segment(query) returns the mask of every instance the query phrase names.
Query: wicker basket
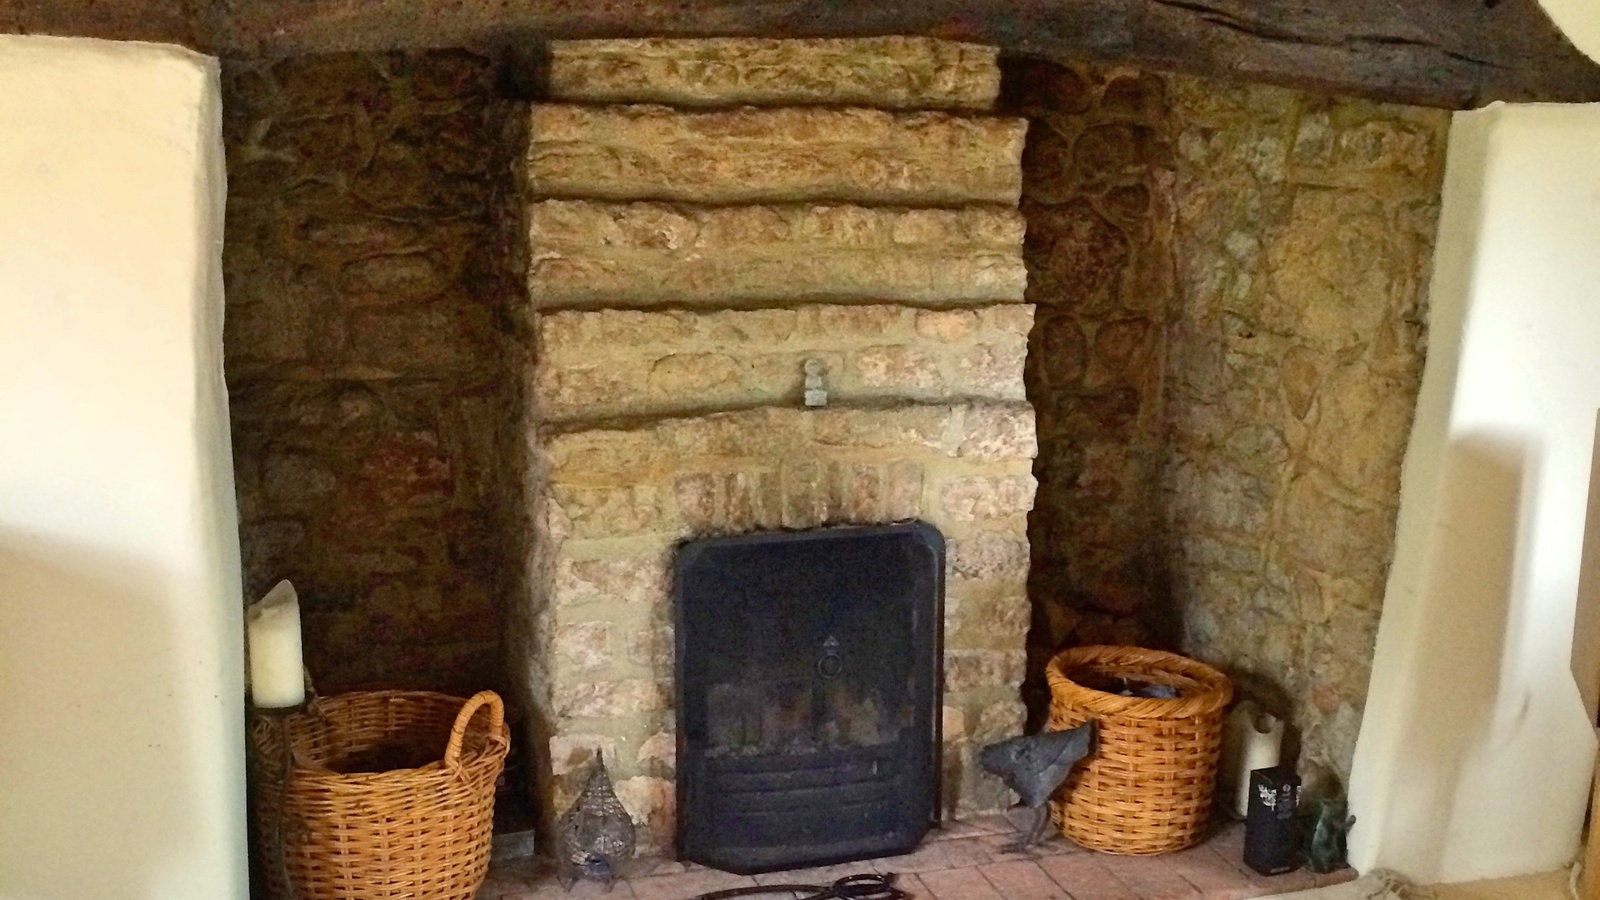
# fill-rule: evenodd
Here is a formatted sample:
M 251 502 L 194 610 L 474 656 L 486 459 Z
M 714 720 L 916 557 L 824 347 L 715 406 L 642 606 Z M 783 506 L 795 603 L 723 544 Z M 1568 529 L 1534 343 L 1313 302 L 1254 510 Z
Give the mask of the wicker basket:
M 1201 840 L 1207 825 L 1220 750 L 1223 711 L 1233 695 L 1229 678 L 1210 667 L 1174 654 L 1133 647 L 1092 646 L 1069 649 L 1056 656 L 1046 669 L 1052 695 L 1051 729 L 1072 728 L 1091 718 L 1097 722 L 1096 750 L 1070 777 L 1064 798 L 1052 802 L 1053 817 L 1065 836 L 1088 848 L 1116 854 L 1151 855 L 1181 850 Z M 1179 696 L 1169 699 L 1120 696 L 1088 685 L 1107 685 L 1119 679 L 1173 687 Z
M 510 744 L 500 697 L 486 690 L 468 700 L 426 692 L 359 692 L 316 699 L 307 712 L 279 717 L 258 716 L 250 725 L 257 766 L 256 809 L 263 886 L 273 900 L 467 900 L 478 890 L 488 868 L 495 785 Z M 285 799 L 285 736 L 294 756 Z

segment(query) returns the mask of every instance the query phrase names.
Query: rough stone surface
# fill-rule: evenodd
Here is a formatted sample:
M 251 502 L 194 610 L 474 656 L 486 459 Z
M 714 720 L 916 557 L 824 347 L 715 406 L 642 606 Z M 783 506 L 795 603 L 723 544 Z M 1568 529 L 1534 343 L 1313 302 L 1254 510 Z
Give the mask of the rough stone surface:
M 1407 442 L 1424 358 L 1428 283 L 1448 122 L 1447 113 L 1323 97 L 1276 88 L 1223 86 L 1176 76 L 1168 81 L 1175 149 L 1179 297 L 1171 329 L 1167 384 L 1171 448 L 1162 482 L 1170 538 L 1165 549 L 1173 595 L 1182 616 L 1184 646 L 1199 657 L 1221 664 L 1274 705 L 1286 705 L 1300 739 L 1302 764 L 1320 765 L 1347 780 L 1362 711 L 1392 545 L 1402 457 Z
M 1448 118 L 1436 112 L 1117 69 L 1009 63 L 1003 108 L 1031 119 L 1023 175 L 1030 299 L 1037 307 L 1027 369 L 1028 396 L 1038 410 L 1038 496 L 1029 524 L 1033 560 L 1030 698 L 1042 713 L 1041 666 L 1062 645 L 1105 643 L 1170 646 L 1226 668 L 1244 689 L 1290 717 L 1301 761 L 1347 778 L 1362 707 L 1392 541 L 1399 472 L 1424 356 L 1425 295 Z
M 1063 646 L 1108 641 L 1142 644 L 1160 640 L 1152 626 L 1163 592 L 1155 540 L 1160 519 L 1159 479 L 1165 447 L 1162 396 L 1165 323 L 1172 297 L 1171 164 L 1165 84 L 1157 77 L 1132 70 L 1061 66 L 1042 62 L 1007 62 L 1003 108 L 1029 118 L 1022 209 L 1027 219 L 1028 299 L 1037 306 L 1026 371 L 1027 393 L 1038 413 L 1038 499 L 1030 520 L 1032 563 L 1029 586 L 1034 605 L 1028 690 L 1034 715 L 1042 716 L 1048 703 L 1043 668 L 1050 655 Z
M 488 207 L 494 134 L 486 120 L 493 80 L 487 61 L 467 53 L 312 56 L 270 64 L 226 67 L 225 131 L 229 178 L 224 264 L 227 302 L 225 344 L 247 594 L 257 597 L 279 578 L 292 578 L 302 598 L 307 662 L 322 691 L 371 684 L 465 690 L 502 683 L 501 584 L 507 558 L 494 527 L 508 480 L 497 447 L 507 416 L 510 378 L 499 353 L 495 235 Z
M 531 143 L 525 166 L 529 191 L 535 196 L 682 201 L 721 203 L 820 201 L 913 205 L 955 205 L 974 201 L 1015 205 L 1020 191 L 1024 121 L 992 117 L 960 117 L 938 112 L 892 113 L 879 110 L 818 108 L 740 109 L 695 112 L 654 105 L 618 106 L 535 105 L 532 110 Z
M 550 697 L 550 726 L 563 751 L 615 741 L 614 778 L 671 777 L 675 764 L 660 733 L 671 722 L 666 697 L 672 678 L 670 614 L 672 548 L 683 539 L 756 530 L 923 519 L 937 526 L 947 539 L 946 693 L 954 730 L 964 722 L 1019 721 L 1023 712 L 1015 688 L 1022 678 L 1028 614 L 1027 512 L 1032 503 L 1032 411 L 1025 403 L 976 402 L 879 408 L 764 408 L 677 418 L 654 418 L 632 426 L 546 425 L 536 450 L 539 566 L 549 576 L 533 580 L 533 630 L 546 635 L 549 648 L 533 671 L 533 695 Z M 952 814 L 994 808 L 1005 796 L 971 763 L 969 737 L 953 730 L 946 733 L 948 801 Z M 570 764 L 556 778 L 558 795 L 573 789 Z M 635 634 L 637 649 L 619 654 L 618 635 Z M 976 438 L 989 447 L 982 455 L 963 452 Z M 653 846 L 668 841 L 671 830 L 651 834 Z
M 530 397 L 546 421 L 681 413 L 772 403 L 799 405 L 803 393 L 805 361 L 821 361 L 832 402 L 852 403 L 882 400 L 937 402 L 953 397 L 1024 400 L 1023 370 L 1029 322 L 1029 307 L 995 307 L 950 311 L 916 310 L 900 306 L 808 306 L 786 309 L 699 312 L 604 310 L 556 312 L 538 316 L 536 332 L 537 367 Z
M 611 42 L 556 46 L 552 80 L 557 99 L 725 106 L 695 113 L 656 106 L 545 106 L 532 110 L 524 169 L 529 292 L 526 486 L 535 536 L 527 567 L 526 624 L 512 629 L 535 743 L 565 734 L 616 741 L 614 771 L 643 827 L 645 846 L 670 844 L 675 752 L 663 690 L 672 683 L 671 564 L 678 541 L 708 535 L 925 519 L 941 529 L 949 545 L 946 646 L 951 654 L 944 800 L 952 815 L 995 810 L 1011 801 L 1001 783 L 979 771 L 965 724 L 1021 719 L 1018 694 L 1028 622 L 1026 517 L 1034 494 L 1035 417 L 1024 399 L 1023 365 L 1033 312 L 1024 296 L 1023 220 L 1016 210 L 1023 121 L 852 108 L 867 78 L 874 105 L 951 107 L 949 87 L 992 96 L 955 45 L 890 39 L 864 42 Z M 805 363 L 822 363 L 830 406 L 803 408 Z M 545 790 L 557 805 L 577 787 L 570 774 L 550 772 Z M 977 67 L 994 76 L 993 53 L 979 53 Z M 824 105 L 758 109 L 748 102 Z M 583 74 L 564 83 L 563 66 Z
M 1022 301 L 1027 278 L 1022 258 L 1023 218 L 1014 210 L 997 208 L 917 209 L 789 205 L 712 207 L 681 207 L 658 203 L 609 203 L 551 199 L 530 206 L 530 292 L 538 306 L 691 304 L 722 305 L 764 301 L 840 299 L 938 303 Z
M 902 109 L 987 108 L 995 101 L 1000 80 L 995 47 L 913 37 L 855 39 L 777 40 L 750 38 L 591 40 L 551 42 L 548 81 L 550 94 L 557 99 L 596 103 L 658 102 L 680 106 L 715 105 L 778 105 L 831 104 Z

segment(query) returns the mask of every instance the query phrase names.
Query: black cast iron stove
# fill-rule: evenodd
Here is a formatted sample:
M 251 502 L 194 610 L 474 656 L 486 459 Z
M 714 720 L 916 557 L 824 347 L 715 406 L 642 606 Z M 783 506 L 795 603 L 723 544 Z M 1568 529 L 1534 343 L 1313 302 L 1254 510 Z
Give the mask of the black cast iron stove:
M 910 852 L 938 819 L 944 542 L 937 529 L 924 523 L 708 538 L 682 544 L 676 562 L 678 773 L 679 858 L 742 874 L 844 862 Z

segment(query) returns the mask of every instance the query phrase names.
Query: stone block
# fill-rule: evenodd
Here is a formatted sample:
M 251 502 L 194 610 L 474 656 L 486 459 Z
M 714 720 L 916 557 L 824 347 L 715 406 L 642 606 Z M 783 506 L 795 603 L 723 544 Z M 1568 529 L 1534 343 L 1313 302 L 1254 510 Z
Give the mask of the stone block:
M 801 318 L 801 329 L 809 337 L 834 339 L 846 335 L 860 338 L 885 337 L 903 330 L 908 311 L 903 306 L 874 304 L 870 305 L 818 305 L 807 308 Z
M 562 718 L 610 719 L 638 713 L 657 713 L 669 708 L 669 686 L 656 681 L 636 679 L 612 681 L 581 680 L 558 685 L 553 693 L 555 714 Z
M 886 409 L 858 409 L 832 407 L 812 412 L 814 441 L 825 446 L 856 448 L 898 448 L 910 450 L 942 450 L 947 430 L 957 407 L 938 405 L 913 405 Z
M 783 527 L 793 529 L 816 527 L 827 522 L 829 509 L 827 501 L 826 476 L 826 465 L 821 461 L 812 457 L 787 459 L 782 463 L 781 472 L 783 491 Z
M 676 734 L 671 731 L 661 731 L 652 735 L 641 742 L 636 755 L 638 765 L 642 768 L 651 763 L 658 763 L 669 769 L 674 769 L 676 765 Z
M 674 463 L 671 446 L 663 446 L 662 436 L 657 429 L 588 428 L 567 430 L 545 429 L 537 436 L 543 446 L 542 456 L 551 478 L 562 483 L 619 487 L 635 485 L 642 479 L 663 472 Z
M 740 361 L 727 353 L 689 352 L 670 353 L 653 360 L 643 379 L 643 385 L 650 398 L 666 402 L 698 394 L 726 395 L 739 396 L 745 394 Z
M 578 487 L 557 484 L 551 491 L 552 502 L 570 523 L 572 537 L 616 537 L 645 533 L 673 531 L 677 525 L 673 504 L 664 491 L 652 485 L 637 485 L 633 487 Z
M 440 436 L 432 431 L 420 430 L 407 433 L 388 436 L 367 447 L 359 469 L 359 480 L 363 494 L 393 508 L 433 506 L 448 499 L 454 483 L 452 452 L 441 445 Z
M 855 105 L 894 108 L 990 108 L 1000 91 L 998 52 L 994 47 L 916 37 L 877 37 L 852 39 L 674 38 L 556 41 L 550 43 L 549 92 L 556 99 L 593 103 L 658 102 L 681 106 L 753 104 L 758 105 Z
M 918 518 L 923 515 L 924 467 L 918 463 L 910 460 L 899 460 L 887 465 L 884 482 L 883 516 L 890 521 L 903 521 Z
M 603 672 L 614 664 L 611 627 L 607 622 L 562 622 L 554 627 L 551 648 L 560 656 L 570 672 L 585 673 Z
M 488 306 L 459 301 L 368 310 L 352 316 L 348 322 L 344 353 L 345 366 L 367 377 L 406 373 L 420 376 L 461 373 L 493 367 L 498 329 Z
M 943 401 L 950 397 L 1022 400 L 1026 333 L 977 332 L 987 310 L 921 310 L 913 317 L 905 307 L 808 305 L 798 310 L 634 311 L 573 309 L 538 316 L 536 347 L 537 367 L 531 389 L 533 405 L 546 420 L 564 421 L 683 413 L 764 404 L 793 405 L 799 398 L 804 363 L 815 358 L 824 364 L 831 403 L 846 404 L 887 400 Z M 947 340 L 936 341 L 924 336 L 932 327 Z
M 1029 542 L 1023 537 L 996 533 L 978 532 L 974 533 L 947 534 L 947 566 L 951 575 L 961 578 L 980 579 L 1026 579 L 1029 563 Z
M 937 356 L 929 350 L 907 345 L 880 346 L 863 348 L 850 355 L 849 362 L 851 373 L 864 388 L 901 388 L 917 395 L 935 394 L 946 387 Z
M 966 408 L 962 423 L 962 438 L 957 453 L 960 457 L 978 460 L 1031 459 L 1039 454 L 1034 411 L 1027 403 L 1008 404 L 974 404 Z
M 603 753 L 606 759 L 613 761 L 617 759 L 617 742 L 614 737 L 593 734 L 565 733 L 551 736 L 547 743 L 552 776 L 561 776 L 586 770 L 597 753 Z
M 1028 398 L 1024 376 L 1027 353 L 1026 342 L 1014 342 L 979 345 L 962 351 L 957 357 L 953 374 L 946 377 L 949 382 L 960 386 L 957 390 L 962 396 L 1021 401 Z
M 1031 304 L 998 304 L 985 307 L 978 311 L 983 327 L 992 332 L 1026 338 L 1030 335 L 1035 319 L 1035 307 Z
M 230 376 L 245 369 L 305 360 L 310 354 L 318 313 L 333 306 L 333 292 L 326 284 L 304 278 L 291 266 L 265 268 L 246 274 L 233 275 L 227 279 L 228 296 L 224 346 Z
M 618 799 L 637 825 L 638 849 L 642 852 L 661 851 L 671 847 L 676 823 L 676 794 L 673 782 L 659 777 L 637 776 L 615 782 L 614 789 Z
M 1086 307 L 1095 310 L 1103 309 L 1117 296 L 1133 251 L 1128 238 L 1120 229 L 1107 220 L 1084 198 L 1057 205 L 1042 205 L 1025 199 L 1022 209 L 1030 225 L 1027 253 L 1031 277 L 1028 292 L 1030 302 L 1040 305 Z
M 955 692 L 1020 685 L 1024 675 L 1027 654 L 1020 649 L 1010 651 L 988 650 L 946 650 L 944 662 L 944 682 L 946 691 Z
M 780 473 L 774 468 L 765 468 L 723 474 L 723 488 L 725 500 L 724 513 L 719 525 L 730 531 L 747 531 L 761 529 L 774 529 L 782 526 L 783 514 L 782 486 Z
M 967 303 L 1021 300 L 1028 280 L 1021 253 L 1023 222 L 1016 210 L 988 207 L 953 209 L 904 209 L 828 206 L 675 207 L 658 203 L 620 204 L 550 199 L 529 207 L 530 260 L 529 287 L 535 305 L 662 304 L 711 305 L 731 302 L 878 298 L 892 302 Z
M 1002 740 L 1022 734 L 1026 717 L 1026 711 L 1022 704 L 1012 701 L 988 703 L 982 708 L 972 732 L 973 740 L 980 742 L 989 742 Z
M 324 502 L 337 486 L 337 478 L 315 457 L 302 454 L 276 454 L 265 458 L 262 467 L 262 483 L 266 498 L 276 509 L 291 510 L 310 508 Z
M 916 314 L 915 325 L 916 333 L 921 337 L 940 342 L 951 342 L 963 339 L 970 335 L 979 327 L 980 313 L 975 310 L 954 309 L 956 310 L 919 310 Z
M 885 517 L 883 512 L 887 475 L 885 467 L 872 463 L 857 462 L 837 466 L 836 475 L 840 482 L 838 492 L 841 499 L 838 515 L 841 520 L 852 523 L 869 524 L 883 521 Z
M 1025 513 L 1032 509 L 1037 482 L 1032 475 L 1006 475 L 1002 476 L 976 475 L 950 480 L 941 485 L 939 493 L 940 504 L 946 518 L 955 521 L 1005 517 Z
M 450 283 L 450 273 L 444 271 L 432 257 L 424 252 L 366 257 L 347 264 L 342 271 L 342 283 L 347 296 L 353 295 L 374 304 L 385 305 L 432 297 L 442 292 Z
M 658 553 L 611 558 L 581 559 L 559 554 L 554 563 L 551 593 L 552 604 L 558 607 L 614 602 L 653 604 L 666 594 L 670 580 L 669 558 L 664 550 Z
M 656 106 L 602 106 L 537 105 L 532 109 L 531 142 L 523 168 L 531 196 L 621 200 L 660 200 L 718 204 L 765 202 L 829 201 L 914 206 L 983 202 L 1015 205 L 1021 191 L 1021 151 L 1026 122 L 1015 119 L 962 117 L 930 112 L 896 114 L 878 110 L 797 107 L 763 109 L 751 107 L 699 112 Z
M 675 655 L 675 632 L 672 626 L 664 624 L 653 624 L 646 627 L 631 630 L 627 638 L 627 653 L 629 660 L 647 669 L 657 676 L 671 676 Z M 669 601 L 666 590 L 656 598 L 658 605 L 664 608 Z
M 711 473 L 696 473 L 679 476 L 674 487 L 679 513 L 685 526 L 694 532 L 704 532 L 720 525 L 718 496 L 723 480 Z

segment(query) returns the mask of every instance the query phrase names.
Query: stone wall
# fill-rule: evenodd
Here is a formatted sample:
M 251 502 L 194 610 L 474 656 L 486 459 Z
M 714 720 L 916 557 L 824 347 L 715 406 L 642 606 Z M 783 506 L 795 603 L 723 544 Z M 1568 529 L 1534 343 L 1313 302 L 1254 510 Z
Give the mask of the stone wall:
M 948 75 L 951 65 L 997 72 L 992 52 L 929 41 L 866 41 L 890 54 L 849 52 L 850 42 L 710 41 L 634 43 L 639 57 L 615 57 L 616 42 L 556 44 L 553 54 L 555 99 L 660 100 L 673 80 L 642 90 L 633 65 L 704 74 L 685 101 L 699 108 L 542 105 L 532 108 L 525 168 L 530 312 L 525 339 L 533 361 L 524 408 L 532 453 L 525 482 L 534 538 L 513 636 L 529 745 L 548 750 L 540 776 L 547 810 L 567 804 L 589 757 L 603 749 L 624 802 L 641 823 L 647 848 L 669 844 L 674 823 L 673 650 L 669 590 L 674 547 L 684 539 L 718 534 L 925 519 L 947 537 L 944 736 L 945 804 L 952 815 L 1004 807 L 1011 794 L 974 764 L 977 745 L 1019 730 L 1028 607 L 1026 515 L 1033 498 L 1034 417 L 1024 398 L 1023 364 L 1033 308 L 1024 303 L 1023 222 L 1016 209 L 1024 124 L 1019 120 L 918 110 L 966 105 L 973 85 Z M 858 100 L 849 86 L 885 78 L 897 67 L 898 111 L 837 108 Z M 821 361 L 832 394 L 825 410 L 802 406 L 802 365 Z M 836 77 L 840 93 L 797 98 Z M 832 105 L 774 108 L 797 99 Z
M 495 132 L 487 118 L 493 78 L 487 61 L 462 52 L 340 55 L 226 67 L 225 121 L 229 179 L 226 245 L 226 356 L 247 590 L 257 596 L 279 578 L 292 578 L 302 597 L 307 661 L 322 690 L 366 683 L 464 689 L 502 683 L 501 600 L 507 557 L 497 523 L 509 475 L 497 451 L 511 380 L 502 358 L 497 242 L 489 210 Z
M 794 40 L 731 37 L 711 43 L 695 39 L 652 38 L 553 43 L 550 48 L 549 87 L 552 96 L 583 103 L 667 103 L 678 107 L 756 105 L 772 106 L 851 105 L 889 109 L 991 109 L 999 89 L 1001 75 L 995 65 L 997 50 L 992 47 L 912 37 L 891 36 L 859 39 L 812 39 L 798 53 Z
M 532 636 L 539 649 L 527 657 L 552 727 L 547 738 L 555 807 L 565 808 L 592 752 L 603 749 L 620 793 L 655 847 L 669 844 L 673 826 L 673 642 L 670 595 L 673 548 L 684 539 L 722 534 L 921 519 L 937 526 L 947 541 L 944 701 L 946 805 L 952 814 L 1000 808 L 1012 802 L 1010 792 L 974 767 L 975 745 L 1017 733 L 1021 723 L 1017 692 L 1023 671 L 1028 606 L 1022 589 L 1027 567 L 1026 512 L 1032 501 L 1033 421 L 1025 403 L 920 405 L 881 410 L 840 407 L 811 411 L 791 406 L 652 420 L 641 427 L 546 430 L 538 458 L 543 471 L 536 529 L 541 542 L 538 564 L 547 574 Z
M 801 205 L 686 206 L 644 202 L 612 203 L 542 199 L 527 210 L 535 249 L 529 266 L 538 286 L 535 301 L 543 306 L 753 305 L 814 300 L 880 300 L 948 304 L 1013 300 L 1025 288 L 1026 270 L 1014 247 L 1023 239 L 1024 221 L 1011 209 L 984 207 L 917 209 L 847 205 Z
M 530 400 L 545 420 L 706 411 L 761 404 L 801 404 L 803 397 L 803 364 L 809 359 L 822 362 L 833 402 L 858 403 L 894 398 L 936 403 L 955 397 L 989 397 L 1017 402 L 1026 399 L 1022 374 L 1032 316 L 1028 306 L 1008 304 L 959 309 L 915 309 L 903 306 L 818 304 L 786 309 L 645 312 L 616 309 L 556 312 L 540 316 L 535 341 L 538 364 Z
M 1291 712 L 1311 762 L 1346 774 L 1359 719 L 1388 558 L 1398 474 L 1423 354 L 1426 285 L 1447 118 L 1438 113 L 1101 67 L 1009 63 L 1003 108 L 1030 122 L 1019 180 L 1020 122 L 981 115 L 1000 87 L 992 50 L 920 40 L 809 43 L 637 41 L 556 44 L 550 76 L 554 98 L 519 122 L 525 177 L 513 248 L 490 210 L 497 181 L 490 64 L 466 53 L 339 55 L 227 68 L 227 360 L 249 591 L 290 576 L 303 592 L 308 659 L 325 689 L 367 682 L 460 688 L 504 682 L 499 649 L 505 583 L 535 551 L 507 552 L 525 533 L 519 491 L 545 482 L 521 479 L 528 434 L 571 435 L 742 422 L 758 434 L 798 401 L 803 360 L 822 359 L 837 401 L 852 409 L 953 416 L 932 444 L 908 424 L 898 449 L 820 442 L 796 424 L 800 461 L 787 470 L 738 453 L 651 483 L 663 533 L 894 517 L 917 509 L 952 529 L 988 533 L 982 607 L 997 611 L 1020 596 L 1019 517 L 1033 500 L 1021 450 L 979 466 L 949 449 L 975 410 L 1011 410 L 1025 396 L 1038 409 L 1038 502 L 1029 519 L 1032 683 L 1051 650 L 1079 642 L 1170 643 L 1223 666 Z M 621 775 L 643 815 L 658 821 L 671 762 L 651 734 L 622 744 Z M 946 710 L 956 758 L 1009 721 L 1005 702 L 975 701 Z M 534 313 L 524 324 L 507 309 L 499 249 L 527 254 Z M 549 745 L 558 790 L 578 738 Z M 600 516 L 629 516 L 642 495 L 607 499 Z M 990 803 L 995 787 L 955 778 L 958 791 Z M 510 682 L 528 705 L 525 646 Z M 513 620 L 531 627 L 543 607 L 517 601 Z
M 1223 666 L 1275 706 L 1287 706 L 1303 747 L 1301 765 L 1347 778 L 1361 717 L 1392 545 L 1402 457 L 1408 440 L 1425 350 L 1428 282 L 1449 116 L 1442 112 L 1174 77 L 1166 79 L 1176 157 L 1175 225 L 1179 291 L 1169 330 L 1166 399 L 1170 446 L 1162 482 L 1166 520 L 1166 562 L 1188 652 Z
M 1039 669 L 1060 646 L 1104 642 L 1170 646 L 1226 668 L 1251 693 L 1290 717 L 1306 764 L 1346 778 L 1357 734 L 1392 541 L 1399 472 L 1424 356 L 1427 280 L 1448 117 L 1443 113 L 1119 69 L 1018 61 L 1008 64 L 1002 102 L 1032 122 L 1024 158 L 1023 210 L 1028 222 L 1028 298 L 1038 306 L 1028 359 L 1027 392 L 1039 419 L 1038 499 L 1030 520 L 1034 622 L 1030 635 L 1030 699 L 1036 714 L 1044 710 Z
M 1083 644 L 1146 644 L 1171 634 L 1156 538 L 1161 520 L 1158 486 L 1165 446 L 1162 392 L 1166 320 L 1172 297 L 1172 154 L 1168 133 L 1166 84 L 1159 78 L 1139 71 L 1016 60 L 1007 62 L 1001 103 L 1030 121 L 1021 208 L 1027 220 L 1028 298 L 1037 308 L 1026 373 L 1027 393 L 1038 414 L 1040 453 L 1035 469 L 1040 499 L 1029 520 L 1032 562 L 1029 584 L 1035 617 L 1030 637 L 1029 704 L 1038 717 L 1048 705 L 1042 667 L 1057 648 Z

